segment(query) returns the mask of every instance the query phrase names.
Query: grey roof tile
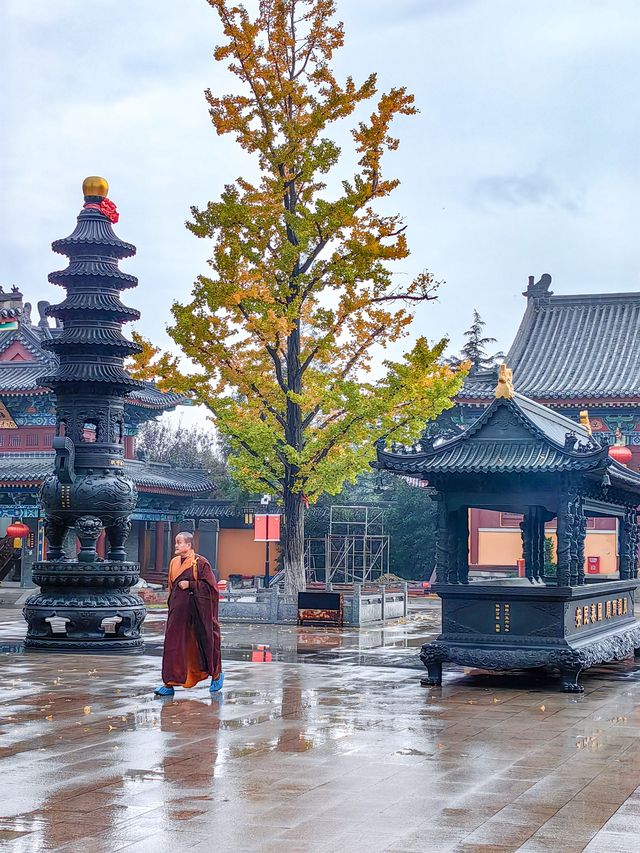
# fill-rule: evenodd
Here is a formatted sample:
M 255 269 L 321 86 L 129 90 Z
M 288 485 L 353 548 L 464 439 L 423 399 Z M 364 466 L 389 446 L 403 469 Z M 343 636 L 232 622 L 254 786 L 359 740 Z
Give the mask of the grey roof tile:
M 562 399 L 638 399 L 640 393 L 640 293 L 614 293 L 610 294 L 554 295 L 541 300 L 530 298 L 522 322 L 505 360 L 513 372 L 514 387 L 520 394 L 550 402 Z M 498 377 L 494 371 L 480 371 L 469 375 L 459 396 L 459 400 L 491 398 Z
M 419 452 L 400 453 L 379 448 L 377 467 L 397 473 L 427 479 L 435 474 L 448 473 L 466 474 L 479 473 L 556 473 L 566 471 L 608 471 L 612 482 L 640 493 L 640 474 L 626 468 L 609 457 L 607 447 L 599 445 L 583 427 L 560 414 L 519 394 L 515 394 L 511 399 L 494 399 L 481 416 L 460 435 Z M 575 437 L 575 446 L 569 450 L 564 444 L 568 432 Z
M 175 493 L 204 494 L 211 492 L 215 486 L 204 470 L 196 469 L 180 469 L 167 464 L 142 462 L 137 460 L 125 460 L 124 470 L 134 481 L 140 490 L 161 490 Z M 0 455 L 0 482 L 40 483 L 53 469 L 54 454 L 47 452 L 33 453 L 5 453 Z

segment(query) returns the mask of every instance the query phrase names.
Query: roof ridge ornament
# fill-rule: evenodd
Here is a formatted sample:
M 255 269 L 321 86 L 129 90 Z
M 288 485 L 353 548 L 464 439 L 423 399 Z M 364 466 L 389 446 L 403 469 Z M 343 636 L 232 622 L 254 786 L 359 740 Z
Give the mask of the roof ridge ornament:
M 581 426 L 588 432 L 591 437 L 592 434 L 592 427 L 590 422 L 588 410 L 581 410 L 579 414 L 579 418 Z
M 504 363 L 499 366 L 498 377 L 498 383 L 495 390 L 495 397 L 498 399 L 509 399 L 513 398 L 515 392 L 512 379 L 512 370 Z
M 522 295 L 528 298 L 532 298 L 536 300 L 548 301 L 549 297 L 553 295 L 553 291 L 550 290 L 550 286 L 552 281 L 552 276 L 547 273 L 543 273 L 538 281 L 534 283 L 535 276 L 530 275 L 528 278 L 528 285 L 526 291 L 524 291 Z

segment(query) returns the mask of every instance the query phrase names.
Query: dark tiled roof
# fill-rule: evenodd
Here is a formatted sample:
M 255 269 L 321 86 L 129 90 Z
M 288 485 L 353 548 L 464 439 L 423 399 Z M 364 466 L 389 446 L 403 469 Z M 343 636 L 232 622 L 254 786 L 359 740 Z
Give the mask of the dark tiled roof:
M 588 295 L 544 295 L 536 298 L 530 296 L 522 322 L 505 360 L 513 372 L 513 385 L 519 393 L 544 401 L 574 399 L 581 401 L 600 399 L 640 399 L 640 292 Z M 498 375 L 493 371 L 481 371 L 469 376 L 459 396 L 459 400 L 486 399 L 492 397 Z
M 54 358 L 40 363 L 34 362 L 0 362 L 0 396 L 4 393 L 12 393 L 24 391 L 33 393 L 37 389 L 44 393 L 50 393 L 42 384 L 43 374 L 55 368 L 58 361 Z M 125 399 L 125 405 L 138 405 L 160 411 L 168 410 L 178 405 L 189 403 L 186 397 L 180 394 L 161 391 L 149 382 L 136 382 L 136 386 Z M 134 381 L 129 379 L 128 384 Z
M 206 501 L 192 503 L 186 514 L 189 518 L 200 519 L 233 518 L 243 516 L 244 508 L 237 504 L 233 503 Z
M 88 343 L 95 347 L 106 347 L 110 353 L 115 346 L 123 353 L 138 353 L 142 351 L 142 347 L 126 339 L 119 330 L 107 327 L 95 326 L 97 327 L 63 329 L 61 333 L 54 338 L 44 341 L 42 348 L 49 351 L 58 352 L 63 346 L 67 352 L 72 345 L 83 347 Z
M 165 464 L 126 460 L 124 468 L 126 473 L 131 477 L 141 491 L 164 491 L 173 493 L 196 494 L 205 494 L 213 491 L 214 485 L 205 472 L 198 469 L 181 469 Z M 5 453 L 0 456 L 0 482 L 39 483 L 53 470 L 54 453 Z
M 117 258 L 132 257 L 136 252 L 135 246 L 119 239 L 115 233 L 109 220 L 99 212 L 87 209 L 83 209 L 78 216 L 77 225 L 70 236 L 52 242 L 52 249 L 57 253 L 69 256 L 77 252 L 79 247 L 90 246 L 104 254 Z
M 123 304 L 119 298 L 111 294 L 96 291 L 91 293 L 85 292 L 69 292 L 67 298 L 55 305 L 50 305 L 46 310 L 47 316 L 58 317 L 64 321 L 66 315 L 79 310 L 86 311 L 101 311 L 110 319 L 122 319 L 123 321 L 136 320 L 140 318 L 140 312 Z
M 157 389 L 151 382 L 144 382 L 140 387 L 132 391 L 125 399 L 125 404 L 127 405 L 139 403 L 145 407 L 161 410 L 166 410 L 182 404 L 189 404 L 189 399 L 180 394 L 171 392 L 164 392 Z
M 265 511 L 258 500 L 249 501 L 248 505 L 226 501 L 206 500 L 194 501 L 184 515 L 190 518 L 199 519 L 230 518 L 242 518 L 248 507 L 255 515 Z M 305 517 L 317 521 L 329 521 L 330 515 L 330 507 L 325 505 L 315 505 L 308 508 L 305 512 Z M 277 508 L 271 507 L 271 511 L 275 512 Z M 380 504 L 376 504 L 377 509 Z
M 49 274 L 48 279 L 51 283 L 66 287 L 73 287 L 76 278 L 81 278 L 80 284 L 85 285 L 95 279 L 98 286 L 106 280 L 115 280 L 114 286 L 120 289 L 137 287 L 138 279 L 134 276 L 119 269 L 115 261 L 110 262 L 103 259 L 82 259 L 74 259 L 65 270 L 56 271 Z
M 0 363 L 0 393 L 27 390 L 33 390 L 37 388 L 42 388 L 38 380 L 46 368 L 46 364 L 41 364 L 26 363 L 16 364 L 8 362 L 6 363 Z
M 54 387 L 63 383 L 91 382 L 101 383 L 133 389 L 142 386 L 141 382 L 132 378 L 124 368 L 117 364 L 111 364 L 100 361 L 88 360 L 94 356 L 86 357 L 80 356 L 77 361 L 67 358 L 65 362 L 54 368 L 53 372 L 44 374 L 40 377 L 39 382 L 49 387 Z
M 495 399 L 475 423 L 457 437 L 440 443 L 424 451 L 408 454 L 378 450 L 378 467 L 410 476 L 420 475 L 426 479 L 431 475 L 439 473 L 550 473 L 578 470 L 612 469 L 611 473 L 640 490 L 640 476 L 613 462 L 608 455 L 608 448 L 600 446 L 581 425 L 517 393 L 512 399 Z M 568 433 L 576 436 L 573 450 L 564 445 Z
M 140 488 L 157 489 L 186 492 L 193 494 L 210 493 L 214 488 L 214 484 L 203 469 L 189 469 L 177 468 L 169 464 L 125 460 L 125 470 Z

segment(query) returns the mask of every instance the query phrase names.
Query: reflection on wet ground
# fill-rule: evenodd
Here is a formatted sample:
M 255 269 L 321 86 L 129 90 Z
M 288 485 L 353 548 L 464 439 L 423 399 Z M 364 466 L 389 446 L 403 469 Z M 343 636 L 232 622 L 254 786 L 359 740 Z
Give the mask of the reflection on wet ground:
M 448 670 L 443 688 L 422 689 L 410 658 L 417 653 L 413 640 L 431 627 L 413 623 L 383 637 L 384 647 L 360 634 L 273 628 L 270 636 L 282 656 L 289 647 L 293 659 L 262 663 L 227 659 L 225 694 L 212 700 L 205 687 L 177 692 L 174 700 L 153 699 L 150 691 L 158 681 L 160 662 L 155 654 L 129 658 L 1 653 L 3 693 L 0 697 L 0 754 L 3 785 L 0 800 L 0 849 L 10 851 L 154 851 L 189 849 L 291 853 L 323 851 L 497 851 L 583 851 L 636 851 L 640 810 L 640 669 L 632 662 L 592 670 L 584 679 L 585 695 L 573 696 L 559 692 L 557 679 L 489 675 L 474 671 Z M 235 634 L 235 652 L 265 640 L 264 626 L 250 632 L 245 626 Z M 348 656 L 406 655 L 403 665 L 367 665 Z M 0 643 L 11 642 L 20 616 L 14 611 L 0 619 Z M 162 620 L 153 618 L 149 640 L 158 643 Z M 326 654 L 320 667 L 303 662 Z
M 440 629 L 440 606 L 438 600 L 426 599 L 411 603 L 412 612 L 409 619 L 395 621 L 385 626 L 378 625 L 365 628 L 316 628 L 279 625 L 243 624 L 223 624 L 223 649 L 225 657 L 232 660 L 250 660 L 253 647 L 259 644 L 268 644 L 274 660 L 286 662 L 327 663 L 338 661 L 345 664 L 405 667 L 423 669 L 418 657 L 420 646 L 437 635 Z M 19 641 L 26 630 L 18 612 L 14 611 L 0 611 L 0 649 L 20 651 Z M 151 655 L 161 655 L 166 614 L 166 610 L 150 610 L 144 625 L 146 652 Z

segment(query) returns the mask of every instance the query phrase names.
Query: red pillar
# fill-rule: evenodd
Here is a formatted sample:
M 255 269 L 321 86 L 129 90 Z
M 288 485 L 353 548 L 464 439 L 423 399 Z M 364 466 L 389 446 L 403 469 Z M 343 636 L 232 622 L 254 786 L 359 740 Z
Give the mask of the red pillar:
M 170 560 L 174 555 L 174 545 L 176 536 L 181 532 L 181 522 L 171 522 L 170 527 L 169 557 Z

